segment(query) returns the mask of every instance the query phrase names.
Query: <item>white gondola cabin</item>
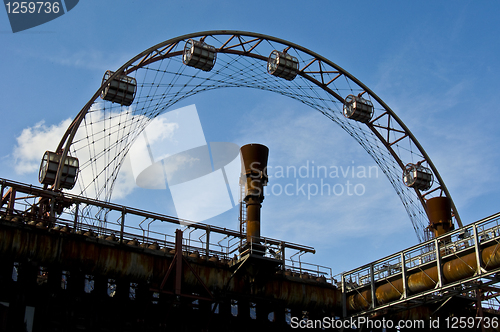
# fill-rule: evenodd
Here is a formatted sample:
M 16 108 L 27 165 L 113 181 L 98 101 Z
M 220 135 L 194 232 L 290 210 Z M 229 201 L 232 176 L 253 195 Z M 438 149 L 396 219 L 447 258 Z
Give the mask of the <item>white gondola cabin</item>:
M 368 123 L 371 119 L 373 115 L 373 105 L 370 101 L 360 97 L 352 95 L 348 95 L 345 99 L 343 110 L 343 115 L 347 118 L 364 123 Z
M 189 39 L 185 45 L 183 56 L 183 63 L 189 66 L 200 69 L 207 72 L 211 70 L 215 64 L 216 58 L 216 49 L 212 46 L 200 41 Z
M 61 155 L 50 151 L 46 151 L 42 159 L 39 172 L 39 183 L 46 185 L 54 185 L 57 172 L 61 159 Z M 78 174 L 79 166 L 79 162 L 77 158 L 73 157 L 67 156 L 63 165 L 60 183 L 60 188 L 68 189 L 72 189 L 76 182 Z
M 101 97 L 102 99 L 116 103 L 126 106 L 130 106 L 134 100 L 137 88 L 137 83 L 135 78 L 123 75 L 114 79 L 106 86 L 102 92 Z M 102 85 L 115 73 L 109 70 L 105 74 L 103 78 Z
M 299 65 L 297 58 L 284 52 L 273 50 L 270 55 L 268 59 L 267 69 L 268 73 L 278 77 L 283 78 L 290 81 L 296 77 L 298 71 Z
M 403 174 L 403 181 L 406 186 L 409 187 L 421 190 L 428 190 L 432 186 L 433 182 L 433 175 L 430 169 L 417 164 L 413 164 L 409 163 L 405 167 Z

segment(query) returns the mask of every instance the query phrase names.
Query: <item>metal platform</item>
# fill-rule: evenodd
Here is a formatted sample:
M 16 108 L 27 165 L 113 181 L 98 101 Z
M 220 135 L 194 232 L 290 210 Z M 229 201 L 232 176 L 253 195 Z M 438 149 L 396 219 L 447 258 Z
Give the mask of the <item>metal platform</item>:
M 53 231 L 82 234 L 86 234 L 96 239 L 113 241 L 117 243 L 133 243 L 141 247 L 166 251 L 175 250 L 175 229 L 180 228 L 187 233 L 183 240 L 183 251 L 195 253 L 208 258 L 213 257 L 229 261 L 239 261 L 244 253 L 239 248 L 245 241 L 246 236 L 243 232 L 178 218 L 135 208 L 92 199 L 66 193 L 55 192 L 30 185 L 4 179 L 0 179 L 0 195 L 2 199 L 0 207 L 0 215 L 9 220 Z M 331 268 L 324 266 L 302 262 L 300 258 L 303 254 L 316 252 L 313 247 L 261 236 L 260 241 L 262 245 L 261 256 L 278 262 L 282 269 L 290 271 L 299 275 L 307 274 L 318 277 L 324 276 L 328 282 L 332 283 L 333 277 Z M 40 207 L 44 200 L 51 200 L 53 206 L 67 206 L 58 217 L 50 217 L 50 212 L 41 216 Z M 294 260 L 295 255 L 299 258 Z
M 498 307 L 484 305 L 498 303 L 500 278 L 500 213 L 342 274 L 337 284 L 330 268 L 302 262 L 300 258 L 304 253 L 314 253 L 314 248 L 261 236 L 256 243 L 249 242 L 242 232 L 176 218 L 129 207 L 48 190 L 0 178 L 1 190 L 0 218 L 2 261 L 0 276 L 12 284 L 12 263 L 21 278 L 16 289 L 24 293 L 22 285 L 30 285 L 33 300 L 59 294 L 51 308 L 66 306 L 67 297 L 83 299 L 92 295 L 100 299 L 104 308 L 110 303 L 117 303 L 111 294 L 116 294 L 123 301 L 147 306 L 158 311 L 168 308 L 179 314 L 194 313 L 193 306 L 205 317 L 213 317 L 213 308 L 220 304 L 224 320 L 231 320 L 232 300 L 245 311 L 257 302 L 257 310 L 277 313 L 282 323 L 285 312 L 297 317 L 307 314 L 310 319 L 332 315 L 335 319 L 365 317 L 376 319 L 423 308 L 427 317 L 442 314 L 447 306 L 477 308 L 478 315 L 498 315 Z M 69 293 L 61 292 L 61 272 L 64 280 L 69 276 Z M 36 286 L 37 281 L 43 282 L 48 270 L 48 286 Z M 40 313 L 51 311 L 38 304 L 33 304 Z M 46 207 L 61 211 L 55 219 Z M 93 319 L 103 319 L 98 313 L 86 312 Z M 67 305 L 77 310 L 76 302 Z M 247 322 L 244 317 L 233 321 Z M 83 289 L 83 283 L 93 289 Z M 189 309 L 179 310 L 179 304 Z M 468 310 L 467 316 L 477 315 Z M 120 304 L 117 311 L 126 308 Z M 269 324 L 265 318 L 260 324 Z M 54 316 L 54 322 L 62 321 Z
M 452 297 L 476 303 L 480 294 L 488 293 L 486 300 L 498 297 L 499 288 L 493 285 L 500 282 L 500 263 L 498 259 L 500 247 L 500 213 L 491 216 L 439 237 L 401 251 L 363 266 L 341 274 L 341 285 L 343 292 L 343 318 L 392 313 L 431 303 L 441 303 L 440 306 L 446 304 Z
M 285 315 L 299 316 L 303 310 L 320 315 L 325 307 L 332 311 L 340 308 L 340 290 L 332 284 L 331 269 L 322 266 L 304 263 L 292 257 L 315 251 L 311 247 L 263 237 L 257 246 L 239 247 L 240 240 L 246 237 L 238 232 L 201 223 L 196 223 L 129 207 L 51 191 L 7 180 L 0 179 L 2 200 L 0 206 L 0 323 L 5 324 L 13 331 L 27 319 L 35 324 L 34 331 L 94 331 L 111 332 L 139 330 L 150 331 L 199 331 L 210 330 L 225 331 L 265 329 L 289 330 Z M 65 206 L 55 219 L 49 215 L 47 205 L 55 211 Z M 34 312 L 34 316 L 26 316 L 26 310 Z M 97 209 L 98 214 L 88 213 Z

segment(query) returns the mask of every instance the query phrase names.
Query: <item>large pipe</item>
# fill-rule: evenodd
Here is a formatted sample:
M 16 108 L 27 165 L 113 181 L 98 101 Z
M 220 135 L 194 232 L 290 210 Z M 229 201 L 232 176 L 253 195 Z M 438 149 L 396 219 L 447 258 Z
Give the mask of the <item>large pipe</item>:
M 427 212 L 429 219 L 429 229 L 433 231 L 434 236 L 438 237 L 448 232 L 453 229 L 453 225 L 451 215 L 451 201 L 446 197 L 435 197 L 427 200 Z M 477 264 L 475 252 L 474 252 L 446 262 L 442 267 L 443 284 L 453 282 L 473 276 L 476 271 Z M 438 280 L 438 271 L 436 266 L 409 275 L 407 281 L 408 292 L 414 294 L 434 288 Z M 379 286 L 375 289 L 376 303 L 383 304 L 399 299 L 403 293 L 403 280 L 399 278 Z M 370 289 L 348 297 L 348 309 L 355 311 L 368 309 L 372 300 L 371 290 Z M 484 267 L 489 270 L 500 266 L 500 248 L 496 245 L 482 249 L 481 258 Z
M 453 225 L 451 215 L 451 200 L 447 197 L 435 197 L 430 199 L 426 202 L 428 218 L 429 218 L 429 228 L 434 232 L 434 237 L 438 237 L 445 233 L 446 233 L 453 229 Z
M 261 204 L 264 199 L 264 195 L 263 186 L 267 185 L 268 178 L 266 173 L 269 150 L 266 146 L 259 144 L 250 144 L 243 146 L 240 149 L 242 161 L 242 174 L 245 178 L 245 195 L 244 199 L 246 206 L 246 227 L 247 243 L 256 243 L 260 242 L 260 223 L 261 219 L 260 214 Z
M 477 265 L 476 256 L 475 252 L 473 252 L 449 261 L 442 265 L 442 269 L 443 283 L 450 283 L 471 277 L 475 274 Z M 410 293 L 414 294 L 434 288 L 438 280 L 438 271 L 436 266 L 425 269 L 422 271 L 410 274 L 407 280 L 407 286 Z M 403 280 L 399 278 L 384 284 L 377 287 L 375 293 L 377 304 L 383 304 L 388 303 L 399 299 L 403 293 Z M 359 311 L 369 309 L 372 300 L 370 288 L 359 293 L 348 296 L 347 303 L 349 311 Z M 500 267 L 500 247 L 496 244 L 485 248 L 481 251 L 481 257 L 482 265 L 486 270 L 490 270 Z

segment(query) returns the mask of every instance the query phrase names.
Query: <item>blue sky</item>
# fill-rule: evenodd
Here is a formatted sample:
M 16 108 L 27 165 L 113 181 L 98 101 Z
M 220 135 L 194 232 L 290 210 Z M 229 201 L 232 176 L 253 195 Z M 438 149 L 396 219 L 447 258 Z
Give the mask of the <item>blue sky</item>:
M 225 29 L 258 32 L 291 41 L 322 55 L 341 66 L 369 87 L 393 109 L 418 139 L 436 166 L 448 187 L 465 224 L 498 212 L 499 182 L 499 119 L 498 105 L 500 44 L 498 40 L 500 3 L 492 1 L 424 1 L 414 2 L 392 1 L 290 1 L 282 5 L 261 1 L 236 3 L 232 1 L 103 1 L 83 0 L 70 12 L 46 24 L 15 34 L 11 32 L 5 10 L 0 10 L 0 73 L 2 128 L 0 132 L 0 177 L 37 184 L 38 161 L 45 150 L 55 150 L 65 121 L 73 118 L 98 88 L 105 70 L 117 68 L 143 50 L 162 41 L 192 32 Z M 328 197 L 268 196 L 263 205 L 262 235 L 316 247 L 318 253 L 302 259 L 333 267 L 334 273 L 350 269 L 418 243 L 411 224 L 397 196 L 382 172 L 378 176 L 360 180 L 366 190 L 363 195 Z M 207 142 L 232 142 L 240 145 L 257 141 L 270 147 L 270 163 L 301 166 L 313 160 L 317 165 L 358 166 L 370 167 L 375 164 L 361 147 L 335 124 L 303 105 L 275 95 L 242 90 L 218 91 L 189 98 L 184 105 L 196 104 Z M 168 213 L 168 193 L 134 188 L 127 196 L 117 199 L 117 203 Z M 222 216 L 208 222 L 236 229 L 237 211 L 233 209 Z M 23 139 L 38 131 L 46 133 L 36 144 L 23 144 Z M 245 112 L 265 122 L 244 118 Z

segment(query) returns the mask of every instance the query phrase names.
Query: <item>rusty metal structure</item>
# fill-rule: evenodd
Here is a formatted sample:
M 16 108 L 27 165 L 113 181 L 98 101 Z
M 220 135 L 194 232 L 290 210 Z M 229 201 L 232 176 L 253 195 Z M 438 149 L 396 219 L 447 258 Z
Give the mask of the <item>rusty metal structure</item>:
M 473 301 L 475 297 L 467 293 L 482 288 L 489 289 L 488 286 L 499 281 L 498 275 L 500 264 L 500 243 L 499 239 L 500 221 L 500 213 L 460 229 L 439 236 L 429 241 L 410 248 L 354 270 L 341 274 L 345 297 L 344 314 L 355 312 L 358 315 L 363 313 L 396 307 L 400 310 L 404 308 L 421 305 L 422 298 L 429 297 L 426 302 L 437 301 L 456 296 L 466 298 Z M 481 278 L 482 282 L 478 283 Z
M 346 327 L 346 323 L 361 317 L 381 322 L 387 319 L 422 320 L 424 329 L 431 330 L 431 318 L 466 317 L 500 319 L 498 308 L 483 306 L 500 295 L 500 213 L 464 226 L 444 182 L 427 154 L 407 127 L 387 105 L 367 87 L 335 63 L 301 46 L 271 36 L 239 31 L 210 31 L 173 38 L 142 52 L 115 71 L 107 71 L 100 87 L 75 118 L 63 136 L 55 152 L 46 151 L 40 169 L 41 188 L 0 178 L 0 331 L 253 331 L 257 329 L 291 330 L 294 317 L 303 323 L 324 321 L 325 317 L 342 324 L 337 329 L 382 330 L 363 325 Z M 240 149 L 242 159 L 240 221 L 239 232 L 110 203 L 111 194 L 124 157 L 136 137 L 152 119 L 182 99 L 204 91 L 226 87 L 248 87 L 274 92 L 295 99 L 320 112 L 347 131 L 373 158 L 385 173 L 403 202 L 421 243 L 356 269 L 334 276 L 330 268 L 301 261 L 301 255 L 316 252 L 312 247 L 265 237 L 260 233 L 261 209 L 268 178 L 266 171 L 269 149 L 262 144 L 247 144 Z M 62 192 L 79 186 L 80 196 Z M 486 330 L 493 326 L 479 324 L 476 329 Z
M 387 177 L 402 201 L 420 242 L 430 238 L 426 232 L 428 221 L 425 202 L 431 197 L 447 197 L 450 202 L 450 211 L 454 225 L 461 228 L 462 223 L 450 194 L 437 169 L 419 142 L 395 112 L 376 94 L 351 74 L 332 61 L 302 46 L 274 37 L 250 32 L 219 30 L 194 33 L 170 39 L 141 52 L 115 71 L 108 71 L 100 87 L 76 116 L 59 143 L 55 151 L 64 161 L 67 156 L 78 158 L 80 165 L 77 187 L 81 195 L 110 201 L 117 175 L 126 154 L 136 138 L 153 118 L 166 111 L 178 102 L 196 94 L 222 88 L 249 88 L 276 93 L 293 99 L 321 113 L 351 135 L 374 160 Z M 47 187 L 55 190 L 62 189 L 63 165 L 59 164 L 56 182 Z M 128 91 L 126 101 L 122 95 L 110 90 L 113 86 L 121 86 L 121 91 Z
M 267 168 L 267 162 L 269 150 L 266 146 L 258 144 L 249 144 L 241 147 L 240 151 L 242 168 L 242 179 L 244 190 L 244 197 L 242 201 L 246 207 L 245 219 L 241 220 L 243 226 L 246 230 L 246 242 L 253 248 L 258 248 L 260 245 L 260 231 L 261 215 L 260 213 L 261 205 L 264 199 L 264 186 L 268 183 Z
M 173 328 L 180 331 L 237 331 L 259 328 L 290 330 L 292 317 L 308 321 L 321 320 L 327 317 L 339 322 L 348 322 L 364 316 L 376 321 L 392 319 L 410 319 L 428 324 L 430 318 L 464 317 L 498 319 L 500 312 L 493 306 L 483 307 L 486 302 L 499 297 L 500 267 L 500 213 L 459 229 L 441 234 L 435 238 L 356 269 L 333 277 L 331 268 L 293 260 L 293 256 L 316 251 L 311 247 L 265 237 L 259 233 L 255 218 L 247 218 L 255 223 L 244 233 L 140 210 L 0 179 L 2 199 L 0 211 L 0 299 L 3 329 L 7 331 L 25 331 L 23 323 L 28 322 L 34 331 L 167 331 Z M 445 201 L 438 198 L 434 204 L 432 218 L 437 229 L 450 222 Z M 57 201 L 56 205 L 68 207 L 56 218 L 37 213 L 38 202 L 45 199 Z M 87 214 L 83 206 L 92 206 L 103 210 L 107 218 L 106 222 Z M 242 149 L 247 154 L 267 155 L 267 147 L 253 144 Z M 250 189 L 261 186 L 265 173 L 254 172 L 258 180 Z M 171 232 L 159 232 L 151 226 L 168 225 Z M 252 210 L 252 199 L 260 200 L 259 195 L 247 199 Z
M 179 331 L 214 330 L 241 330 L 241 326 L 265 326 L 279 330 L 287 328 L 286 315 L 301 316 L 303 311 L 325 315 L 341 306 L 341 293 L 333 281 L 331 269 L 291 259 L 293 255 L 316 252 L 311 247 L 259 236 L 259 242 L 250 240 L 250 245 L 239 246 L 240 240 L 246 242 L 250 233 L 246 234 L 201 223 L 195 223 L 128 207 L 68 194 L 58 193 L 45 189 L 1 179 L 2 205 L 0 212 L 0 248 L 1 284 L 0 301 L 4 315 L 2 321 L 7 331 L 22 331 L 25 318 L 34 324 L 34 331 L 69 331 L 78 330 L 101 331 L 166 331 L 174 327 Z M 48 214 L 40 215 L 37 210 L 39 199 L 51 199 L 71 208 L 53 220 Z M 104 223 L 85 213 L 84 205 L 104 210 L 108 221 Z M 150 226 L 154 223 L 173 227 L 174 234 L 154 231 Z M 26 317 L 26 311 L 34 311 L 34 316 Z
M 482 302 L 497 298 L 500 279 L 500 213 L 454 231 L 447 197 L 436 197 L 428 200 L 429 227 L 435 238 L 354 270 L 342 273 L 339 282 L 328 267 L 300 262 L 301 254 L 316 252 L 311 247 L 263 237 L 260 232 L 260 208 L 264 199 L 263 188 L 269 180 L 266 172 L 269 149 L 261 144 L 248 144 L 241 148 L 242 167 L 241 178 L 246 213 L 239 232 L 55 191 L 1 179 L 0 230 L 0 303 L 3 314 L 1 322 L 5 331 L 25 331 L 27 322 L 34 331 L 125 331 L 129 330 L 166 331 L 173 327 L 177 330 L 192 331 L 220 330 L 231 331 L 261 328 L 288 330 L 294 327 L 292 318 L 305 322 L 322 321 L 327 317 L 333 321 L 346 323 L 363 317 L 378 321 L 406 319 L 421 322 L 424 328 L 429 328 L 430 317 L 448 319 L 455 316 L 499 320 L 500 311 L 483 308 Z M 177 229 L 171 234 L 151 229 L 153 223 L 168 224 Z M 88 214 L 89 207 L 103 211 L 104 220 Z M 50 202 L 58 213 L 57 218 L 41 207 Z M 299 253 L 299 261 L 291 260 Z

